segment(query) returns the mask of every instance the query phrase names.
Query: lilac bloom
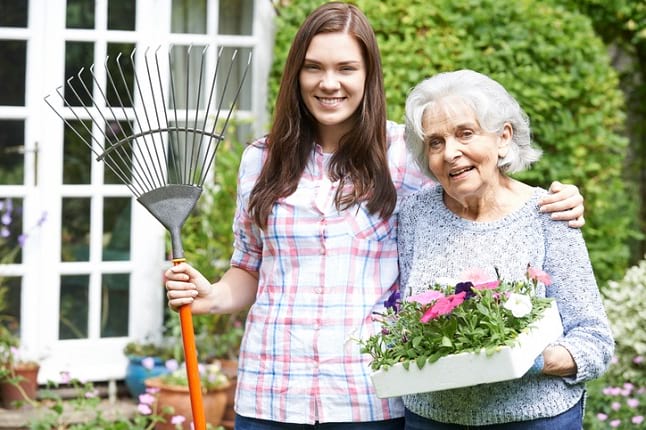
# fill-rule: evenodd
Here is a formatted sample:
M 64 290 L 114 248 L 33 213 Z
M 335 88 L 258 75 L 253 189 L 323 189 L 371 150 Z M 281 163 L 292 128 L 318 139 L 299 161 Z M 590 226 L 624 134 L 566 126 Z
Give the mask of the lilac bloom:
M 138 396 L 139 403 L 142 404 L 147 405 L 151 405 L 153 404 L 155 400 L 155 396 L 151 394 L 147 393 L 143 393 Z
M 7 227 L 3 226 L 0 229 L 0 237 L 5 238 L 9 237 L 10 235 L 10 231 Z
M 146 358 L 142 359 L 141 363 L 144 368 L 149 370 L 153 369 L 155 365 L 154 358 L 150 357 L 144 357 Z
M 7 226 L 11 224 L 12 220 L 11 213 L 9 212 L 5 212 L 0 219 L 0 221 L 3 225 Z
M 24 245 L 28 236 L 27 234 L 20 234 L 18 237 L 17 242 L 18 240 L 18 244 L 21 248 L 25 246 Z
M 174 359 L 170 359 L 165 362 L 165 366 L 167 370 L 172 371 L 170 372 L 177 370 L 179 367 L 179 363 Z
M 186 419 L 184 416 L 180 415 L 176 415 L 171 418 L 171 424 L 176 425 L 184 423 Z

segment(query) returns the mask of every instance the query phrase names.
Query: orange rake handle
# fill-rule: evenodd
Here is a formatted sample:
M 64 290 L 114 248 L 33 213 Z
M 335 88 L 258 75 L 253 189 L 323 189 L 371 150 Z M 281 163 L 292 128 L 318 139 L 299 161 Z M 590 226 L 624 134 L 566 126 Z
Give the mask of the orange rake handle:
M 190 400 L 194 426 L 194 430 L 206 430 L 206 422 L 202 397 L 202 394 L 195 339 L 191 307 L 190 305 L 184 305 L 179 308 L 179 312 L 183 345 L 189 388 Z M 178 259 L 173 259 L 173 265 L 177 265 L 186 260 L 183 257 Z

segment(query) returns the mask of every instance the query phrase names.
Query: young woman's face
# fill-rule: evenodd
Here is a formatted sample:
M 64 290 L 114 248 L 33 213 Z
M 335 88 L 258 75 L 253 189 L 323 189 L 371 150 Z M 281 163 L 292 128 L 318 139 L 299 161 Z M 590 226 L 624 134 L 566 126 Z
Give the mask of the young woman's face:
M 343 132 L 348 131 L 352 125 L 350 119 L 359 106 L 363 98 L 366 76 L 366 67 L 359 43 L 350 35 L 343 33 L 322 33 L 313 38 L 307 50 L 302 68 L 299 77 L 301 96 L 307 108 L 318 123 L 320 132 L 324 128 L 336 128 Z

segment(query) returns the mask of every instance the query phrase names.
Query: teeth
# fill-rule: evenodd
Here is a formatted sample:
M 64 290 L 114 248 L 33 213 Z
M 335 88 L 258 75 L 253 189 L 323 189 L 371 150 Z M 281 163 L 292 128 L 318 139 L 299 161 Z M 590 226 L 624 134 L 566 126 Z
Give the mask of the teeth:
M 319 100 L 322 104 L 331 105 L 341 102 L 344 99 L 342 98 L 319 98 Z
M 458 171 L 454 172 L 451 173 L 450 176 L 456 176 L 467 171 L 471 169 L 472 168 L 469 167 L 462 169 Z

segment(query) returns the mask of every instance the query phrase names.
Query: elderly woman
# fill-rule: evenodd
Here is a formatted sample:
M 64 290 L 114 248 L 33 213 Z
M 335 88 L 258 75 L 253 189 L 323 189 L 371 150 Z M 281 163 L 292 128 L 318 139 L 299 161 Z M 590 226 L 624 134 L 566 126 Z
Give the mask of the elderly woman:
M 409 95 L 406 106 L 407 144 L 419 165 L 438 185 L 410 196 L 402 203 L 398 241 L 402 290 L 406 294 L 419 292 L 419 288 L 447 278 L 458 280 L 462 274 L 472 269 L 486 270 L 495 280 L 497 270 L 503 279 L 523 279 L 529 265 L 547 272 L 553 279 L 549 288 L 539 287 L 537 294 L 556 298 L 564 329 L 563 336 L 545 349 L 535 362 L 535 370 L 515 380 L 442 391 L 405 396 L 406 428 L 411 430 L 456 429 L 479 427 L 494 429 L 580 429 L 582 424 L 585 382 L 598 377 L 607 369 L 613 353 L 614 343 L 581 232 L 540 212 L 537 203 L 546 191 L 511 178 L 509 174 L 523 170 L 540 158 L 540 151 L 531 146 L 528 118 L 513 97 L 497 82 L 477 72 L 462 70 L 438 75 L 420 83 Z

